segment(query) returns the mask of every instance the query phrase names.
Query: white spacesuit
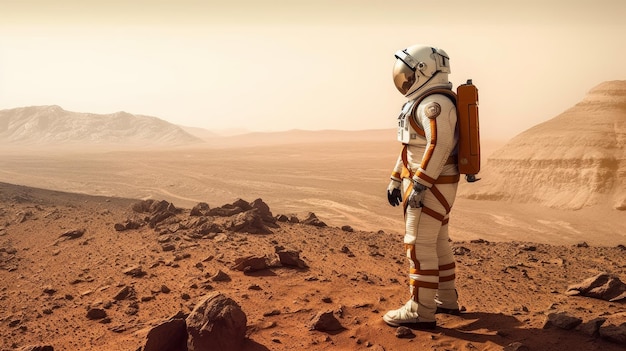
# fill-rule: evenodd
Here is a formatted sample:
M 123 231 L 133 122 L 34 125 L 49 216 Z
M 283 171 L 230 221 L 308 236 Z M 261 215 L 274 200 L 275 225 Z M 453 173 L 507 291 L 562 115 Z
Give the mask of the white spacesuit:
M 387 312 L 383 318 L 386 323 L 393 326 L 408 324 L 424 328 L 434 328 L 436 324 L 435 313 L 459 314 L 455 286 L 455 263 L 448 236 L 448 218 L 456 195 L 459 178 L 459 173 L 456 160 L 456 149 L 458 138 L 456 109 L 453 99 L 452 84 L 447 80 L 450 72 L 449 58 L 445 51 L 427 46 L 415 45 L 397 52 L 393 73 L 394 82 L 398 90 L 409 99 L 405 104 L 398 119 L 398 139 L 403 146 L 393 171 L 388 189 L 388 200 L 392 206 L 402 204 L 404 208 L 405 226 L 404 246 L 410 265 L 409 279 L 410 300 L 401 308 Z

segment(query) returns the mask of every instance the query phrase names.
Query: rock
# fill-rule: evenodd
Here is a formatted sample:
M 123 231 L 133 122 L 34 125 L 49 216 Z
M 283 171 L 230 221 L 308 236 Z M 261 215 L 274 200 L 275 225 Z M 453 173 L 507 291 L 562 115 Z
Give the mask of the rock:
M 354 230 L 351 226 L 347 225 L 345 225 L 341 227 L 341 230 L 347 232 L 354 232 Z
M 234 207 L 222 206 L 223 207 L 213 208 L 208 212 L 209 217 L 210 216 L 225 217 L 229 217 L 243 212 L 243 210 L 242 209 L 238 207 Z
M 49 345 L 44 345 L 46 346 L 25 346 L 18 350 L 22 351 L 54 351 L 54 349 L 53 347 Z
M 543 329 L 547 329 L 551 326 L 555 326 L 566 330 L 570 330 L 575 328 L 582 323 L 582 320 L 579 318 L 571 316 L 564 312 L 559 313 L 550 313 L 544 323 Z
M 239 350 L 245 339 L 247 321 L 247 317 L 236 302 L 222 294 L 216 292 L 205 297 L 197 304 L 187 318 L 186 322 L 188 338 L 187 343 L 188 351 L 217 350 L 231 351 Z
M 252 208 L 251 204 L 244 200 L 240 198 L 233 202 L 231 206 L 242 209 L 243 211 L 247 211 L 252 209 Z
M 258 209 L 253 209 L 248 211 L 240 213 L 231 221 L 230 229 L 236 232 L 245 232 L 253 234 L 271 234 L 272 232 L 265 224 L 260 213 Z
M 626 285 L 616 276 L 605 273 L 601 273 L 593 277 L 589 278 L 578 284 L 572 285 L 568 287 L 566 294 L 571 295 L 578 295 L 600 299 L 613 302 L 626 299 Z
M 158 223 L 162 222 L 168 218 L 175 216 L 175 212 L 159 212 L 148 218 L 148 223 L 151 228 L 155 228 L 156 227 Z
M 301 268 L 307 268 L 306 264 L 299 256 L 299 252 L 293 251 L 278 251 L 277 254 L 279 258 L 280 263 L 284 266 L 294 267 Z
M 164 200 L 160 201 L 150 199 L 135 203 L 132 207 L 133 211 L 140 213 L 149 213 L 150 215 L 146 220 L 151 228 L 155 228 L 157 224 L 161 222 L 170 217 L 174 216 L 181 211 L 172 204 Z
M 458 246 L 460 247 L 453 247 L 453 254 L 459 256 L 463 256 L 468 254 L 472 251 L 470 249 L 463 246 Z
M 133 266 L 124 270 L 123 272 L 125 275 L 129 275 L 133 277 L 138 278 L 145 276 L 147 273 L 143 270 L 141 266 Z
M 210 280 L 217 282 L 222 281 L 231 281 L 231 280 L 230 276 L 221 270 L 218 270 L 218 272 L 210 278 L 212 279 Z
M 174 214 L 179 212 L 179 210 L 171 203 L 167 201 L 163 200 L 159 201 L 153 201 L 151 205 L 150 204 L 149 212 L 153 214 L 167 212 L 174 213 Z
M 202 224 L 197 228 L 197 232 L 201 235 L 206 235 L 212 233 L 220 233 L 224 230 L 218 225 L 219 224 L 206 222 Z
M 210 210 L 210 206 L 206 203 L 204 202 L 200 202 L 191 209 L 190 216 L 207 216 Z
M 135 220 L 127 219 L 125 222 L 121 223 L 116 223 L 113 228 L 117 231 L 122 231 L 141 228 L 140 227 L 144 224 L 143 223 Z
M 344 245 L 344 246 L 341 247 L 340 251 L 348 255 L 348 257 L 355 257 L 355 256 L 348 247 Z
M 142 351 L 187 351 L 187 332 L 186 323 L 184 318 L 178 318 L 174 317 L 154 327 L 148 332 L 145 345 Z
M 235 260 L 235 265 L 231 268 L 235 270 L 246 272 L 252 272 L 266 269 L 268 268 L 267 259 L 265 256 L 261 257 L 247 256 L 248 257 L 239 258 Z
M 69 239 L 75 239 L 80 237 L 84 234 L 86 230 L 84 229 L 75 229 L 77 230 L 73 230 L 67 231 L 61 234 L 60 237 L 65 237 Z
M 332 311 L 326 311 L 324 312 L 319 312 L 313 317 L 311 321 L 310 330 L 315 330 L 319 331 L 326 332 L 336 331 L 344 329 L 344 328 L 336 318 Z
M 159 201 L 151 199 L 141 201 L 132 205 L 132 210 L 139 213 L 147 213 L 156 214 L 154 213 L 169 211 L 174 212 L 178 212 L 174 205 L 164 200 Z
M 621 326 L 610 325 L 600 328 L 599 333 L 602 338 L 609 341 L 619 344 L 626 345 L 626 324 L 619 325 Z
M 27 220 L 33 216 L 33 215 L 32 211 L 27 211 L 23 212 L 19 212 L 16 217 L 15 222 L 18 224 L 23 223 Z
M 136 293 L 134 288 L 130 286 L 123 286 L 113 298 L 114 300 L 119 301 L 127 299 L 131 299 L 136 297 Z
M 175 244 L 168 242 L 164 243 L 161 246 L 162 251 L 166 252 L 170 251 L 174 251 L 176 248 Z
M 274 310 L 262 313 L 264 317 L 277 316 L 281 314 L 281 311 L 276 309 L 274 309 Z
M 253 290 L 257 291 L 264 290 L 259 285 L 255 284 L 248 286 L 248 290 Z
M 43 292 L 49 295 L 52 295 L 56 293 L 58 291 L 52 287 L 48 285 L 43 288 Z
M 91 308 L 87 310 L 87 315 L 86 315 L 88 319 L 93 320 L 103 319 L 107 317 L 106 311 L 104 309 L 96 308 Z
M 312 212 L 309 212 L 309 213 L 306 219 L 301 222 L 304 224 L 320 227 L 325 227 L 327 226 L 326 223 L 325 223 L 318 219 L 316 215 Z
M 263 200 L 259 198 L 250 203 L 251 208 L 257 210 L 261 218 L 264 222 L 270 223 L 274 223 L 277 221 L 276 220 L 273 216 L 271 211 L 269 207 Z
M 602 325 L 606 320 L 606 318 L 597 318 L 588 322 L 581 324 L 577 329 L 586 335 L 594 337 L 599 335 L 599 330 Z
M 214 216 L 229 217 L 252 209 L 251 205 L 247 202 L 241 199 L 237 199 L 236 201 L 231 204 L 227 204 L 220 207 L 211 209 L 208 213 L 209 216 Z
M 144 213 L 149 211 L 151 201 L 155 201 L 153 200 L 145 200 L 133 204 L 131 207 L 133 211 L 139 213 Z
M 413 338 L 416 336 L 415 335 L 411 329 L 407 327 L 401 326 L 396 329 L 396 331 L 395 336 L 398 338 Z

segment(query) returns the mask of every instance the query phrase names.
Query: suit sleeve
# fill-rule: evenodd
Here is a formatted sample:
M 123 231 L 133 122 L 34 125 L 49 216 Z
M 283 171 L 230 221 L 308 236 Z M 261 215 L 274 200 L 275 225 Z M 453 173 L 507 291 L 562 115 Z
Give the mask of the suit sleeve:
M 430 188 L 436 182 L 455 146 L 455 132 L 457 119 L 456 108 L 452 102 L 447 97 L 440 95 L 434 95 L 425 99 L 417 108 L 416 115 L 424 129 L 426 141 L 427 142 L 421 163 L 413 178 L 417 182 Z
M 400 153 L 397 160 L 394 168 L 392 171 L 391 176 L 390 178 L 399 182 L 401 182 L 401 174 L 403 166 L 402 153 Z

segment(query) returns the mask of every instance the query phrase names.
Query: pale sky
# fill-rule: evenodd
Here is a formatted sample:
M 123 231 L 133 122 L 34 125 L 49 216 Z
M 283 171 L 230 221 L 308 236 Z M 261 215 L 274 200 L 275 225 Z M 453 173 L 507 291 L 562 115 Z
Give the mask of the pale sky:
M 395 51 L 417 43 L 440 47 L 450 55 L 452 72 L 450 79 L 456 87 L 470 77 L 479 86 L 481 133 L 486 138 L 506 139 L 555 116 L 581 100 L 589 89 L 606 80 L 626 80 L 626 0 L 514 1 L 489 0 L 479 1 L 319 0 L 232 0 L 216 1 L 170 0 L 100 1 L 78 0 L 0 0 L 0 109 L 40 105 L 59 105 L 69 111 L 107 114 L 119 111 L 158 117 L 176 124 L 214 130 L 240 128 L 252 131 L 311 130 L 331 129 L 352 130 L 394 128 L 404 98 L 394 87 L 391 75 Z

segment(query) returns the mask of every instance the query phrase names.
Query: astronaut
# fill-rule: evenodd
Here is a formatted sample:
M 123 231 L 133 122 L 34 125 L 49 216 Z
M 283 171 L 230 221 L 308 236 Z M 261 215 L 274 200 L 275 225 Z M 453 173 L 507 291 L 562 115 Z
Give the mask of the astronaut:
M 402 150 L 398 158 L 387 190 L 388 200 L 393 207 L 402 204 L 404 209 L 405 227 L 404 245 L 409 264 L 409 301 L 399 309 L 388 311 L 382 319 L 391 326 L 408 325 L 426 329 L 436 327 L 435 313 L 459 314 L 455 283 L 455 264 L 448 234 L 449 213 L 454 202 L 460 177 L 456 160 L 456 151 L 458 138 L 456 109 L 451 84 L 447 79 L 450 72 L 449 57 L 444 50 L 422 45 L 414 45 L 395 53 L 396 61 L 393 68 L 393 77 L 396 88 L 409 99 L 404 105 L 398 119 L 398 139 L 402 144 Z

